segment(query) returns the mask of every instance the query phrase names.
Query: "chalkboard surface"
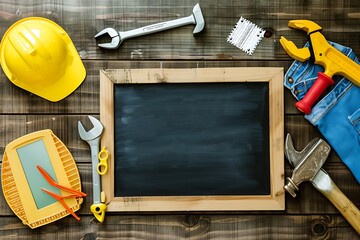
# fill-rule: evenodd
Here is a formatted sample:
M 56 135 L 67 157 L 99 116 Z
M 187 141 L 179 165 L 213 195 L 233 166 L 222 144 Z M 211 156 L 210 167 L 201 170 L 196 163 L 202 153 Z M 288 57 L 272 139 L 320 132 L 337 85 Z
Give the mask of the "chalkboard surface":
M 244 82 L 237 83 L 191 83 L 169 84 L 114 84 L 114 122 L 115 196 L 186 196 L 231 195 L 270 195 L 269 126 L 269 82 L 259 82 L 248 84 Z

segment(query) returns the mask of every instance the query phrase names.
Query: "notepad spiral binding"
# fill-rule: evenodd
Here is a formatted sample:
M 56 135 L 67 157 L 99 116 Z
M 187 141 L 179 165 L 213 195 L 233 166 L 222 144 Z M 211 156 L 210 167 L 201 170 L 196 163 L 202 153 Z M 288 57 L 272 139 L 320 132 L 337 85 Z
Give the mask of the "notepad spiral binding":
M 260 42 L 264 36 L 265 32 L 265 30 L 257 26 L 257 25 L 242 17 L 241 17 L 239 21 L 237 22 L 232 31 L 229 35 L 227 39 L 227 43 L 228 42 L 245 52 L 249 55 L 252 55 L 257 46 Z

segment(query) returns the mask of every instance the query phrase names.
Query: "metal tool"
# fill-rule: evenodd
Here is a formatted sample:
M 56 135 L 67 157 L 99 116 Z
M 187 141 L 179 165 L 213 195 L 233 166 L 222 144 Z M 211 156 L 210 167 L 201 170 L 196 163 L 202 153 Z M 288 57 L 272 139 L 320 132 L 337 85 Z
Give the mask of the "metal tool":
M 54 181 L 52 178 L 41 166 L 37 165 L 37 167 L 39 171 L 47 181 L 50 185 L 58 188 L 62 190 L 71 193 L 65 196 L 62 196 L 43 188 L 40 189 L 45 192 L 60 202 L 71 214 L 71 215 L 79 221 L 80 219 L 76 214 L 66 203 L 63 199 L 65 198 L 74 197 L 76 198 L 83 197 L 87 196 L 87 194 L 80 191 L 75 190 L 61 185 Z
M 194 24 L 196 25 L 193 31 L 193 34 L 196 34 L 200 32 L 204 29 L 205 23 L 201 9 L 199 4 L 196 4 L 193 9 L 193 11 L 190 16 L 164 22 L 154 24 L 131 30 L 123 32 L 119 32 L 112 28 L 106 28 L 101 31 L 95 35 L 95 39 L 105 35 L 109 35 L 112 39 L 110 43 L 99 43 L 97 47 L 108 49 L 117 49 L 123 41 L 127 39 L 145 35 L 166 30 L 183 26 L 185 25 Z
M 289 161 L 295 168 L 293 169 L 292 176 L 287 178 L 288 182 L 285 186 L 285 190 L 289 192 L 293 197 L 297 197 L 295 191 L 300 189 L 297 188 L 302 182 L 307 181 L 311 181 L 314 176 L 320 169 L 326 160 L 330 152 L 331 148 L 326 142 L 321 139 L 315 139 L 308 144 L 302 152 L 298 152 L 294 149 L 292 140 L 290 135 L 288 134 L 286 138 L 285 147 L 285 154 Z
M 101 183 L 100 176 L 97 171 L 97 166 L 99 162 L 98 157 L 100 141 L 100 138 L 104 128 L 100 121 L 94 117 L 88 116 L 90 120 L 93 125 L 92 129 L 86 132 L 80 120 L 78 123 L 78 129 L 80 137 L 89 144 L 91 150 L 92 168 L 93 192 L 93 204 L 90 209 L 98 220 L 98 221 L 103 222 L 105 216 L 106 204 L 101 202 Z
M 100 161 L 97 166 L 97 171 L 100 175 L 104 175 L 107 172 L 108 168 L 108 164 L 107 162 L 109 157 L 109 153 L 106 148 L 107 147 L 103 147 L 101 151 L 99 152 L 98 157 L 99 161 Z
M 285 154 L 291 165 L 295 167 L 291 178 L 287 178 L 288 182 L 284 188 L 294 197 L 296 197 L 295 190 L 299 190 L 298 186 L 305 181 L 310 181 L 314 187 L 326 197 L 332 203 L 359 234 L 360 234 L 360 211 L 341 191 L 332 180 L 325 170 L 321 168 L 323 164 L 326 160 L 331 150 L 330 146 L 323 140 L 317 138 L 313 140 L 300 152 L 296 151 L 294 148 L 292 139 L 290 134 L 287 134 L 285 145 Z
M 307 114 L 309 114 L 313 105 L 316 101 L 326 89 L 326 88 L 334 83 L 331 76 L 336 75 L 340 75 L 345 77 L 358 86 L 360 86 L 360 66 L 328 43 L 324 36 L 321 34 L 322 28 L 317 24 L 308 20 L 291 20 L 288 24 L 289 27 L 306 31 L 309 37 L 310 45 L 312 47 L 302 48 L 297 48 L 293 42 L 288 40 L 284 37 L 281 37 L 280 42 L 284 49 L 292 58 L 302 62 L 312 59 L 314 63 L 322 66 L 325 68 L 324 73 L 320 72 L 319 71 L 317 80 L 307 93 L 303 99 L 296 103 L 296 107 L 301 111 Z
M 248 54 L 248 55 L 252 55 L 257 46 L 263 38 L 266 31 L 248 20 L 242 17 L 241 17 L 229 35 L 227 39 L 228 42 L 237 47 Z

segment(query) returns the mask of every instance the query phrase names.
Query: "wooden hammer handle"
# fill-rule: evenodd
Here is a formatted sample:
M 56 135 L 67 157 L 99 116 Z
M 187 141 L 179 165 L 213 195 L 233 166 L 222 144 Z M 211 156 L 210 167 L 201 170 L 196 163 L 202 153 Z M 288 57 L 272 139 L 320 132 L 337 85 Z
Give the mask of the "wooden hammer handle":
M 357 232 L 360 236 L 360 212 L 359 210 L 345 195 L 336 185 L 330 178 L 331 183 L 331 187 L 325 188 L 319 188 L 315 186 L 326 198 L 330 200 L 330 201 L 339 211 Z

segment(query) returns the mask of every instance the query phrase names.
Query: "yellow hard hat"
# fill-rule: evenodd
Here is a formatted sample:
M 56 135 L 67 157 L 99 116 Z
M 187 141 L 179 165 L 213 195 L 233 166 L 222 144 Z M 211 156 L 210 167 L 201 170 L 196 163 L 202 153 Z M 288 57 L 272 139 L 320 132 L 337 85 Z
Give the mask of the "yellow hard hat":
M 85 78 L 86 74 L 85 68 L 80 58 L 76 49 L 67 33 L 57 24 L 47 19 L 38 17 L 30 17 L 18 21 L 11 26 L 5 33 L 2 39 L 0 50 L 0 62 L 3 70 L 9 80 L 19 87 L 24 89 L 48 100 L 53 102 L 60 101 L 74 91 L 82 82 Z

